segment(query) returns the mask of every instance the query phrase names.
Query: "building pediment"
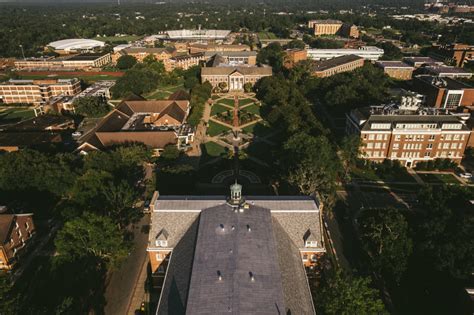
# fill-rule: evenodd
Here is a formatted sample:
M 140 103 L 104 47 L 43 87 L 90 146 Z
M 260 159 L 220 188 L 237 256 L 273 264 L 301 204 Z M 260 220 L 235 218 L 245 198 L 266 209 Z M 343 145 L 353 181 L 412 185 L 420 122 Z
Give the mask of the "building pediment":
M 237 70 L 236 70 L 229 75 L 231 77 L 243 77 L 244 75 L 240 72 Z

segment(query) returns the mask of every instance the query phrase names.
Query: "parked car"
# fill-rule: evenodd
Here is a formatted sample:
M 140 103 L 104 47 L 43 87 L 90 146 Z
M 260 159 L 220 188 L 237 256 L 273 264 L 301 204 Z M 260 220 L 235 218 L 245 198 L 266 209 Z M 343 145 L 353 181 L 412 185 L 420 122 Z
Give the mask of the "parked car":
M 461 178 L 470 179 L 472 178 L 472 174 L 467 172 L 463 173 L 460 173 L 459 175 Z
M 72 137 L 77 138 L 81 137 L 83 133 L 80 131 L 76 131 L 72 133 Z
M 144 212 L 147 213 L 150 211 L 150 201 L 148 200 L 146 200 L 144 204 Z

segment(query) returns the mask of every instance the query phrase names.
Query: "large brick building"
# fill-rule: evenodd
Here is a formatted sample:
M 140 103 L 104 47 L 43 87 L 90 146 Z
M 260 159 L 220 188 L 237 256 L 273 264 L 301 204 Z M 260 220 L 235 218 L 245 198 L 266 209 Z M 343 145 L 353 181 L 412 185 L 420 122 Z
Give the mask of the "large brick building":
M 312 75 L 318 77 L 322 78 L 331 76 L 339 73 L 351 71 L 364 66 L 364 58 L 354 55 L 348 55 L 322 61 L 316 61 L 312 69 Z
M 357 26 L 350 24 L 344 23 L 338 20 L 309 20 L 308 23 L 308 28 L 312 29 L 315 36 L 332 35 L 339 35 L 352 38 L 359 38 L 359 31 Z
M 96 128 L 90 132 L 77 149 L 78 152 L 86 153 L 89 151 L 99 150 L 116 145 L 130 143 L 141 143 L 154 150 L 157 155 L 160 152 L 168 145 L 176 145 L 179 149 L 186 150 L 194 140 L 194 130 L 186 122 L 190 109 L 189 100 L 125 100 L 99 122 Z
M 449 45 L 445 45 L 434 47 L 429 51 L 429 55 L 434 58 L 441 60 L 449 64 L 452 64 L 458 67 L 462 67 L 469 61 L 474 59 L 474 45 L 463 44 L 459 43 Z
M 296 49 L 289 49 L 285 50 L 284 62 L 284 66 L 289 69 L 291 68 L 299 62 L 307 59 L 308 58 L 307 51 L 306 49 L 298 49 L 294 48 Z
M 457 163 L 461 162 L 471 131 L 460 117 L 448 114 L 431 109 L 425 109 L 413 111 L 409 110 L 400 110 L 382 106 L 376 107 L 356 109 L 347 114 L 346 125 L 347 134 L 359 134 L 362 142 L 362 157 L 370 161 L 381 162 L 385 159 L 398 160 L 407 167 L 414 167 L 417 162 L 433 160 L 439 158 L 448 158 Z
M 15 61 L 15 68 L 19 70 L 35 70 L 39 71 L 44 70 L 59 70 L 63 71 L 68 70 L 82 70 L 87 71 L 99 69 L 109 64 L 112 60 L 111 53 L 86 53 L 58 58 L 32 58 Z
M 413 72 L 415 68 L 403 62 L 399 61 L 378 61 L 377 60 L 376 65 L 382 69 L 383 69 L 384 73 L 386 74 L 390 77 L 399 80 L 411 80 L 412 78 Z
M 81 92 L 81 85 L 79 79 L 47 79 L 43 80 L 10 80 L 4 83 L 0 84 L 0 103 L 4 103 L 8 104 L 13 103 L 26 103 L 36 105 L 42 105 L 47 103 L 54 97 L 62 95 L 73 96 Z
M 457 81 L 450 78 L 440 78 L 428 75 L 419 75 L 414 78 L 413 83 L 413 87 L 415 91 L 426 96 L 425 103 L 428 106 L 438 108 L 455 109 L 460 106 L 474 106 L 474 87 L 471 86 L 463 82 Z
M 325 251 L 320 208 L 316 200 L 308 197 L 250 197 L 243 199 L 242 186 L 237 184 L 231 185 L 231 197 L 219 196 L 208 197 L 190 196 L 160 196 L 156 192 L 152 201 L 152 217 L 148 249 L 154 285 L 161 290 L 157 314 L 217 314 L 227 312 L 238 314 L 271 314 L 280 312 L 286 314 L 315 314 L 304 266 L 310 267 L 316 265 Z
M 250 83 L 252 86 L 259 80 L 264 77 L 272 75 L 272 67 L 243 66 L 218 66 L 216 67 L 203 67 L 201 70 L 201 82 L 209 82 L 213 87 L 217 87 L 221 83 L 225 83 L 227 88 L 228 89 L 234 91 L 243 91 L 245 83 Z
M 11 270 L 16 265 L 19 260 L 19 258 L 27 244 L 35 233 L 35 228 L 32 217 L 32 214 L 0 214 L 0 270 Z

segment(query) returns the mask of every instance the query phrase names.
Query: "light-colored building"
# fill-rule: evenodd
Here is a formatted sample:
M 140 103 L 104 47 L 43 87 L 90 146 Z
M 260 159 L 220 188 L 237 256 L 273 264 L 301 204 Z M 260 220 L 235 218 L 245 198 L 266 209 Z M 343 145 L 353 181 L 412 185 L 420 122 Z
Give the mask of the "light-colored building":
M 201 70 L 201 80 L 203 83 L 207 81 L 214 87 L 218 87 L 220 83 L 225 83 L 227 88 L 232 91 L 243 91 L 245 83 L 249 83 L 253 86 L 259 80 L 264 77 L 272 75 L 272 68 L 267 66 L 263 67 L 251 66 L 218 66 L 216 67 L 203 67 Z
M 464 118 L 433 109 L 422 108 L 414 111 L 397 109 L 390 106 L 375 107 L 356 109 L 346 115 L 346 130 L 348 134 L 360 134 L 362 145 L 362 158 L 375 162 L 381 162 L 386 159 L 398 160 L 407 167 L 415 167 L 417 162 L 428 161 L 440 158 L 447 158 L 457 163 L 461 162 L 471 131 L 466 125 Z
M 10 80 L 7 82 L 0 84 L 0 103 L 4 103 L 8 104 L 15 103 L 21 103 L 37 105 L 42 105 L 48 103 L 53 98 L 57 96 L 73 96 L 81 92 L 81 85 L 79 79 L 48 79 L 44 80 Z
M 171 70 L 176 69 L 181 69 L 186 70 L 194 66 L 198 66 L 203 62 L 207 61 L 207 57 L 202 52 L 200 53 L 188 54 L 182 55 L 178 55 L 174 57 L 173 57 L 169 60 L 170 68 Z
M 191 54 L 201 52 L 206 52 L 210 51 L 217 52 L 232 52 L 245 51 L 249 51 L 251 50 L 250 46 L 246 45 L 238 44 L 208 44 L 196 43 L 192 43 L 188 45 L 189 51 Z
M 33 222 L 33 214 L 0 214 L 0 270 L 9 270 L 13 269 L 20 259 L 20 257 L 24 252 L 24 250 L 28 243 L 35 233 L 35 226 Z M 5 205 L 0 207 L 4 211 L 6 211 Z
M 421 56 L 419 57 L 407 57 L 403 58 L 403 62 L 415 68 L 419 68 L 423 66 L 431 65 L 440 66 L 444 65 L 445 64 L 441 61 L 436 60 L 430 57 L 425 57 Z
M 359 31 L 357 26 L 350 24 L 344 23 L 338 20 L 309 20 L 308 23 L 308 28 L 312 29 L 315 36 L 334 35 L 339 35 L 347 37 L 355 38 L 359 38 Z
M 465 78 L 467 79 L 472 77 L 472 72 L 465 70 L 462 68 L 447 66 L 425 66 L 427 67 L 423 67 L 424 72 L 428 74 L 437 76 L 441 78 Z
M 165 68 L 171 58 L 176 55 L 176 50 L 173 48 L 158 48 L 136 47 L 129 47 L 123 49 L 116 53 L 112 57 L 112 61 L 115 65 L 119 58 L 124 55 L 128 55 L 132 56 L 136 58 L 138 62 L 143 62 L 143 59 L 150 55 L 154 56 L 156 60 L 161 61 L 165 64 Z
M 60 54 L 82 53 L 87 52 L 91 52 L 97 49 L 103 48 L 106 44 L 102 41 L 95 40 L 89 39 L 66 39 L 62 40 L 56 41 L 50 43 L 46 45 L 45 50 L 51 49 Z
M 151 202 L 151 227 L 147 251 L 149 255 L 153 285 L 161 290 L 156 314 L 192 313 L 197 314 L 217 314 L 223 309 L 227 312 L 243 314 L 269 314 L 279 310 L 285 314 L 315 314 L 314 308 L 304 266 L 314 269 L 326 252 L 323 234 L 320 206 L 317 200 L 302 196 L 249 196 L 244 198 L 241 185 L 236 183 L 231 186 L 231 197 L 221 196 L 162 196 L 156 191 Z M 252 294 L 241 294 L 249 291 L 254 284 L 260 289 L 251 290 Z
M 364 58 L 354 55 L 348 55 L 327 60 L 314 62 L 315 63 L 312 69 L 312 75 L 318 77 L 322 78 L 331 76 L 339 73 L 351 71 L 364 66 Z
M 373 46 L 366 46 L 358 49 L 308 49 L 308 58 L 314 60 L 325 60 L 337 57 L 348 55 L 356 55 L 361 57 L 366 60 L 375 61 L 382 57 L 384 53 L 383 49 Z
M 384 73 L 388 75 L 390 77 L 399 80 L 411 80 L 412 78 L 413 72 L 415 69 L 414 67 L 400 61 L 379 61 L 375 64 L 382 69 L 383 69 Z
M 220 57 L 219 63 L 224 63 L 230 65 L 256 65 L 257 51 L 225 51 L 221 52 L 213 51 L 208 51 L 203 53 L 208 61 L 216 56 Z
M 110 53 L 98 54 L 86 53 L 88 54 L 80 54 L 69 57 L 53 58 L 33 58 L 15 61 L 15 68 L 19 70 L 82 70 L 86 71 L 99 69 L 109 64 L 112 60 Z

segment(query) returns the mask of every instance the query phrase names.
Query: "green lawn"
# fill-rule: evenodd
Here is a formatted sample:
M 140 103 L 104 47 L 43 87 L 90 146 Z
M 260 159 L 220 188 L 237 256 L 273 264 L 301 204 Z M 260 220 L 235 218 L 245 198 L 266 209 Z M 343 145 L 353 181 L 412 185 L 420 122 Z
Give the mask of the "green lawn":
M 424 181 L 427 183 L 444 183 L 455 184 L 459 184 L 459 181 L 451 174 L 422 174 L 418 173 L 418 174 L 422 179 Z
M 3 111 L 1 107 L 0 110 L 0 125 L 5 124 L 14 123 L 31 118 L 35 117 L 33 109 L 23 108 L 8 108 L 4 110 Z
M 220 96 L 218 95 L 212 95 L 212 100 L 216 100 L 220 98 Z
M 255 101 L 251 99 L 247 98 L 243 99 L 239 99 L 239 105 L 240 107 L 250 104 L 254 103 Z
M 179 84 L 175 85 L 170 85 L 160 86 L 155 90 L 149 93 L 145 96 L 148 99 L 166 99 L 172 94 L 178 90 L 183 89 L 184 89 L 183 85 L 182 84 Z
M 218 144 L 214 142 L 208 142 L 203 145 L 204 147 L 205 153 L 209 156 L 216 157 L 226 152 L 225 148 Z
M 105 42 L 116 42 L 125 41 L 129 42 L 131 41 L 135 41 L 141 38 L 143 36 L 130 35 L 128 36 L 119 36 L 101 37 L 97 37 L 92 39 L 97 40 Z
M 222 99 L 217 102 L 220 103 L 227 105 L 234 106 L 234 99 L 224 98 L 226 99 Z
M 219 104 L 214 104 L 212 107 L 211 112 L 211 116 L 213 116 L 219 113 L 225 112 L 229 110 L 231 110 L 227 107 L 223 106 Z
M 214 136 L 231 129 L 229 128 L 213 121 L 209 121 L 209 125 L 207 131 L 207 132 L 210 136 Z
M 260 106 L 256 105 L 257 104 L 253 104 L 251 105 L 246 107 L 242 110 L 258 115 L 260 115 Z

